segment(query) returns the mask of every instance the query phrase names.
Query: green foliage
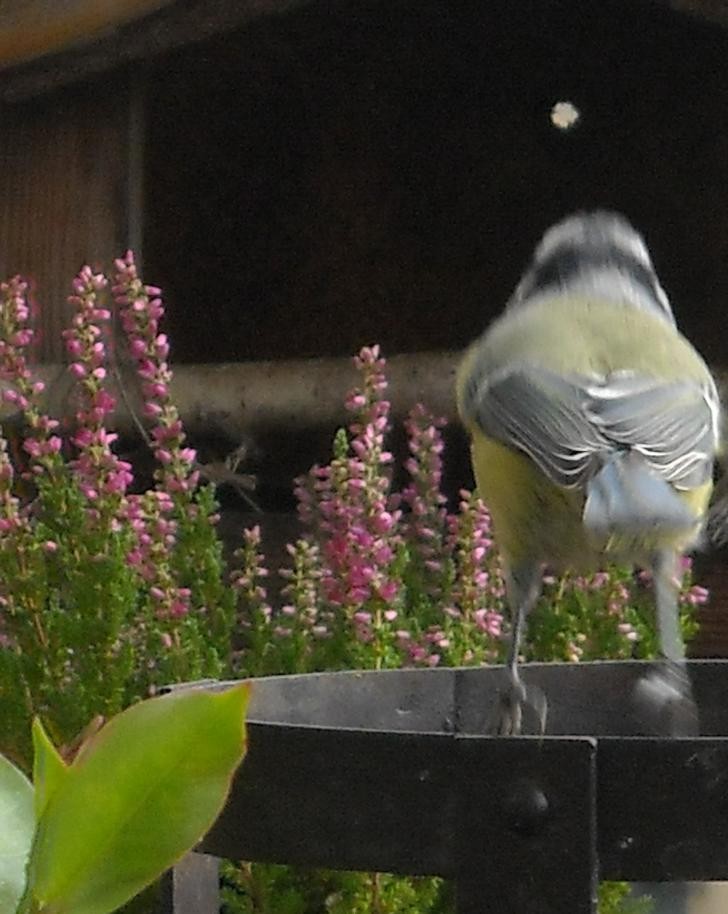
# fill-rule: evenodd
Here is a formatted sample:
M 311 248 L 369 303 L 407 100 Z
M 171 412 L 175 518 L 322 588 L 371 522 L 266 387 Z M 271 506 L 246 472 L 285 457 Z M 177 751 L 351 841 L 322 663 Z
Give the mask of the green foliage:
M 650 896 L 634 897 L 630 894 L 629 886 L 624 883 L 605 882 L 599 886 L 598 906 L 599 914 L 650 914 L 653 909 L 653 901 Z
M 31 756 L 30 723 L 40 715 L 57 745 L 68 743 L 94 715 L 110 717 L 166 683 L 218 676 L 229 671 L 235 624 L 235 593 L 227 584 L 221 546 L 214 528 L 217 507 L 212 487 L 199 486 L 194 451 L 184 446 L 184 432 L 167 390 L 171 375 L 166 362 L 166 345 L 157 325 L 163 311 L 155 289 L 140 284 L 131 257 L 117 263 L 114 290 L 130 349 L 137 359 L 152 449 L 159 462 L 153 486 L 132 494 L 133 468 L 113 452 L 114 435 L 104 425 L 115 404 L 106 387 L 105 347 L 109 340 L 110 309 L 101 306 L 109 281 L 85 267 L 74 282 L 70 301 L 76 311 L 71 328 L 64 333 L 77 385 L 72 395 L 78 409 L 63 439 L 55 433 L 60 423 L 43 412 L 43 385 L 34 378 L 25 353 L 32 340 L 26 284 L 16 278 L 0 287 L 0 374 L 5 384 L 2 399 L 16 410 L 0 442 L 0 750 L 28 765 Z
M 31 756 L 30 721 L 41 716 L 53 741 L 35 727 L 37 806 L 43 813 L 39 847 L 56 846 L 61 825 L 49 815 L 66 804 L 69 815 L 88 799 L 52 746 L 66 746 L 90 718 L 115 715 L 162 684 L 225 675 L 249 676 L 353 668 L 484 664 L 502 660 L 507 622 L 500 559 L 492 541 L 488 511 L 474 493 L 461 492 L 457 508 L 449 510 L 442 488 L 442 421 L 415 405 L 406 422 L 409 455 L 400 474 L 385 446 L 389 420 L 384 361 L 377 346 L 363 348 L 356 360 L 362 384 L 345 398 L 352 421 L 335 436 L 331 461 L 295 483 L 305 535 L 291 546 L 282 589 L 268 595 L 269 574 L 257 527 L 245 532 L 237 568 L 228 574 L 215 527 L 217 507 L 212 487 L 199 486 L 199 470 L 170 395 L 169 343 L 158 327 L 163 311 L 159 289 L 141 283 L 131 254 L 116 262 L 113 281 L 84 267 L 73 284 L 74 325 L 64 333 L 79 397 L 74 427 L 62 438 L 54 433 L 58 423 L 42 411 L 42 389 L 27 366 L 26 351 L 32 339 L 26 284 L 16 278 L 0 288 L 0 377 L 7 386 L 2 399 L 17 412 L 0 437 L 0 749 L 28 766 Z M 651 657 L 655 648 L 651 608 L 643 584 L 624 569 L 549 583 L 532 618 L 524 650 L 530 660 Z M 225 895 L 228 914 L 345 914 L 438 914 L 452 909 L 448 886 L 439 880 L 350 873 L 294 872 L 290 868 L 255 865 L 228 872 Z M 110 309 L 103 303 L 109 287 L 139 380 L 156 468 L 151 487 L 134 480 L 131 466 L 115 454 L 105 423 L 115 404 L 105 385 Z M 681 594 L 684 632 L 691 633 L 693 607 L 706 597 L 685 572 Z M 34 855 L 33 872 L 48 899 L 68 886 Z M 623 889 L 603 888 L 602 914 L 627 911 Z M 73 914 L 95 911 L 79 894 Z
M 501 633 L 506 607 L 500 558 L 492 540 L 488 510 L 473 493 L 462 492 L 458 512 L 447 513 L 440 489 L 440 424 L 421 408 L 414 409 L 408 422 L 411 457 L 406 465 L 411 481 L 402 494 L 392 492 L 388 460 L 383 458 L 381 432 L 388 405 L 379 398 L 383 389 L 383 361 L 374 349 L 359 356 L 365 383 L 346 398 L 356 409 L 349 429 L 336 433 L 330 465 L 316 468 L 296 485 L 299 505 L 309 533 L 290 548 L 291 567 L 283 571 L 285 586 L 278 600 L 268 601 L 267 570 L 257 527 L 247 531 L 233 578 L 245 615 L 245 639 L 240 663 L 255 675 L 352 668 L 395 668 L 405 665 L 474 665 L 502 660 L 504 648 Z M 578 661 L 582 659 L 649 657 L 656 651 L 651 594 L 643 579 L 627 569 L 611 568 L 586 578 L 545 579 L 544 593 L 530 621 L 526 650 L 528 659 Z M 316 914 L 329 911 L 368 914 L 444 914 L 453 910 L 452 890 L 443 880 L 402 878 L 389 875 L 292 870 L 281 866 L 247 865 L 226 871 L 225 914 Z M 600 914 L 646 914 L 650 903 L 631 899 L 625 884 L 605 883 L 600 890 Z M 692 634 L 694 606 L 705 598 L 704 590 L 693 587 L 687 562 L 681 588 L 683 634 Z M 410 506 L 409 515 L 398 511 L 402 499 Z
M 50 801 L 66 778 L 68 767 L 49 738 L 38 717 L 33 722 L 32 735 L 34 750 L 33 773 L 34 793 L 34 812 L 36 821 L 40 821 Z
M 323 870 L 303 871 L 280 865 L 239 865 L 226 864 L 223 869 L 223 914 L 310 914 L 321 912 L 328 914 L 430 914 L 448 914 L 453 908 L 451 885 L 443 880 L 429 877 L 413 877 L 406 879 L 388 874 L 375 873 L 335 872 Z
M 222 809 L 234 773 L 245 753 L 245 714 L 250 690 L 246 683 L 219 691 L 187 689 L 134 705 L 85 738 L 70 765 L 64 762 L 37 720 L 34 725 L 35 765 L 35 811 L 32 787 L 16 769 L 0 755 L 0 806 L 3 826 L 0 859 L 0 901 L 8 901 L 1 910 L 13 912 L 28 877 L 18 914 L 109 914 L 146 887 L 200 840 Z
M 30 853 L 35 823 L 33 807 L 33 788 L 24 775 L 7 760 L 0 755 L 0 911 L 13 913 L 24 890 L 26 862 Z

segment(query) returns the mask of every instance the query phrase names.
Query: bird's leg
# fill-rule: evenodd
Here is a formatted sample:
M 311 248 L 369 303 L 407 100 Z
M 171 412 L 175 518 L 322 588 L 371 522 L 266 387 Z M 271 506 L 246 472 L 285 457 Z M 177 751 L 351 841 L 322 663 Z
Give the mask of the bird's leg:
M 678 588 L 675 577 L 677 556 L 670 550 L 663 550 L 655 555 L 652 562 L 652 570 L 656 609 L 656 616 L 660 654 L 660 661 L 657 669 L 639 682 L 636 689 L 636 698 L 645 716 L 653 722 L 653 728 L 659 733 L 667 733 L 674 736 L 685 736 L 698 735 L 698 715 L 685 662 L 685 650 L 679 623 Z
M 499 714 L 492 730 L 499 735 L 519 735 L 522 728 L 524 707 L 532 708 L 536 716 L 540 733 L 544 732 L 547 710 L 547 703 L 542 691 L 536 687 L 526 688 L 519 675 L 518 661 L 523 632 L 528 614 L 538 599 L 541 591 L 542 573 L 540 565 L 525 565 L 511 568 L 506 577 L 508 601 L 512 617 L 512 629 L 511 642 L 506 667 L 508 679 L 506 687 L 501 695 Z

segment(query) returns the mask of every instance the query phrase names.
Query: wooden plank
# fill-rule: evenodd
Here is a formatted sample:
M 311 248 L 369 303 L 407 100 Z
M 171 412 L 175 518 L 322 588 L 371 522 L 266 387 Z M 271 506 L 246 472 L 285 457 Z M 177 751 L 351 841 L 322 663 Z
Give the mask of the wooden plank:
M 0 4 L 0 68 L 11 65 L 97 38 L 100 34 L 107 38 L 109 30 L 168 4 L 174 0 L 62 0 L 11 0 Z
M 652 0 L 662 6 L 666 3 L 679 13 L 685 13 L 706 21 L 718 26 L 728 29 L 728 2 L 724 0 Z
M 92 43 L 55 54 L 9 70 L 0 84 L 0 101 L 15 101 L 37 95 L 92 75 L 106 72 L 134 61 L 150 58 L 179 47 L 238 28 L 261 16 L 280 13 L 304 4 L 307 0 L 178 0 L 138 21 L 122 23 L 105 37 Z
M 37 290 L 41 331 L 37 356 L 43 361 L 60 361 L 64 356 L 61 334 L 70 311 L 66 301 L 72 278 L 83 262 L 106 263 L 123 251 L 126 238 L 127 92 L 124 80 L 117 78 L 86 88 L 4 110 L 0 137 L 0 276 L 4 278 L 19 273 L 31 279 Z
M 99 39 L 12 69 L 0 87 L 0 100 L 24 98 L 117 66 L 157 54 L 237 28 L 263 15 L 277 14 L 304 4 L 305 0 L 165 0 L 67 0 L 62 6 L 71 8 L 71 14 L 58 15 L 54 27 L 37 24 L 40 13 L 34 12 L 30 30 L 26 19 L 20 18 L 12 31 L 12 39 L 0 44 L 0 59 L 12 63 L 63 48 L 70 41 L 86 40 L 100 34 Z M 728 4 L 723 0 L 650 0 L 654 6 L 670 7 L 679 14 L 687 14 L 719 27 L 728 28 Z M 32 0 L 21 5 L 33 10 L 60 6 L 56 0 Z M 141 21 L 128 21 L 147 12 Z
M 196 434 L 224 434 L 232 440 L 243 440 L 263 429 L 280 429 L 289 433 L 316 428 L 335 428 L 347 422 L 349 417 L 344 405 L 345 392 L 361 380 L 349 357 L 208 364 L 176 364 L 171 385 L 172 396 L 188 430 Z M 454 375 L 459 358 L 458 352 L 397 354 L 387 360 L 388 398 L 392 402 L 392 417 L 400 420 L 417 401 L 423 402 L 437 415 L 455 421 Z M 48 384 L 48 408 L 56 416 L 70 415 L 72 406 L 68 399 L 70 380 L 61 363 L 40 365 L 38 373 Z M 142 415 L 138 380 L 132 371 L 122 366 L 121 375 L 125 391 L 137 415 Z M 112 423 L 119 429 L 132 428 L 131 417 L 124 400 L 118 395 L 118 408 Z M 64 296 L 75 267 L 57 276 Z M 109 377 L 109 388 L 119 395 L 116 379 Z M 44 301 L 50 300 L 44 284 L 39 288 Z M 97 239 L 96 248 L 111 246 L 110 241 L 99 244 Z M 4 266 L 5 253 L 0 250 L 0 266 Z M 29 245 L 27 260 L 35 253 Z

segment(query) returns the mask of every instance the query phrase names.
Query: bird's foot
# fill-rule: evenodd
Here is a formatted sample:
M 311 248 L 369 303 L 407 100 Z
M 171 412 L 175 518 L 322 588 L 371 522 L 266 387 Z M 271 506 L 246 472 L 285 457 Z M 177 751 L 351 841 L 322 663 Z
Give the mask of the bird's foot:
M 518 676 L 510 676 L 507 685 L 500 695 L 499 707 L 497 717 L 490 729 L 494 735 L 509 736 L 521 735 L 522 731 L 543 735 L 545 729 L 548 707 L 546 697 L 541 689 L 533 685 L 526 686 Z
M 685 670 L 673 664 L 663 664 L 637 682 L 634 692 L 634 698 L 641 721 L 645 724 L 650 734 L 676 736 L 696 736 L 699 732 L 698 709 L 693 698 L 691 685 Z

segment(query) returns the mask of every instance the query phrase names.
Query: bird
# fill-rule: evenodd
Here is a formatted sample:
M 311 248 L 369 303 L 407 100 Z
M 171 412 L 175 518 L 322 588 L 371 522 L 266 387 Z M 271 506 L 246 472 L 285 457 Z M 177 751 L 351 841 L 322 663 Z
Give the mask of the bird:
M 471 440 L 471 459 L 477 488 L 491 515 L 495 540 L 504 561 L 507 602 L 511 620 L 511 636 L 506 665 L 506 683 L 492 731 L 513 736 L 522 731 L 524 707 L 535 711 L 541 733 L 547 720 L 547 699 L 537 688 L 526 688 L 519 673 L 519 655 L 528 614 L 540 597 L 544 566 L 556 572 L 590 573 L 615 561 L 651 572 L 660 658 L 635 686 L 635 707 L 674 735 L 694 734 L 698 724 L 679 623 L 677 575 L 678 559 L 701 540 L 713 483 L 713 466 L 721 447 L 721 409 L 716 384 L 704 360 L 677 327 L 668 296 L 659 281 L 644 239 L 622 214 L 600 210 L 572 214 L 546 230 L 504 311 L 467 350 L 457 369 L 457 409 Z

